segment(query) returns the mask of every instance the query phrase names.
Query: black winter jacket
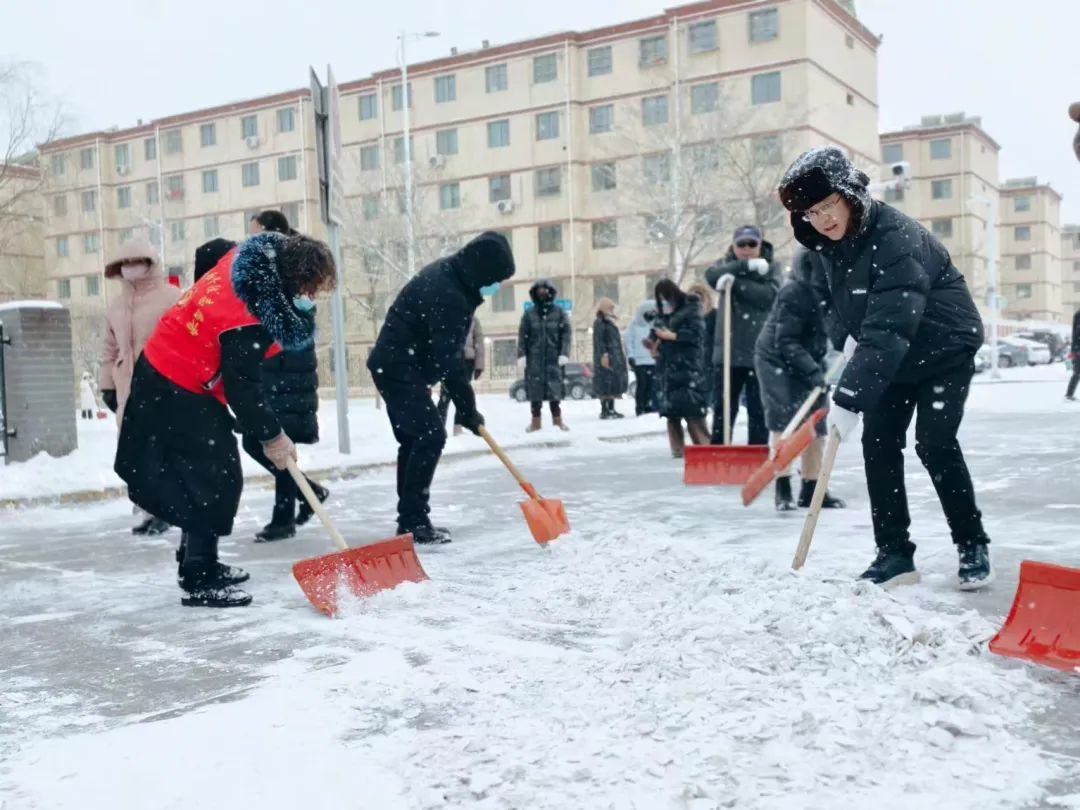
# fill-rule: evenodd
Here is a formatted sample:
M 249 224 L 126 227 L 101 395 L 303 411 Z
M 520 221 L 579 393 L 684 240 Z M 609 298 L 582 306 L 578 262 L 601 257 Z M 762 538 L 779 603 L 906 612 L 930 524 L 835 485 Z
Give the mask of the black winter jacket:
M 526 358 L 525 376 L 526 390 L 530 402 L 549 401 L 561 401 L 564 397 L 563 369 L 557 361 L 560 356 L 569 357 L 571 346 L 571 327 L 567 313 L 553 302 L 557 290 L 549 280 L 535 282 L 529 291 L 534 306 L 523 314 L 519 327 L 517 356 Z M 541 304 L 538 293 L 541 288 L 551 289 L 552 301 Z
M 305 350 L 283 352 L 263 363 L 261 373 L 263 387 L 267 394 L 270 404 L 287 435 L 296 443 L 313 444 L 319 440 L 318 409 L 319 405 L 318 388 L 317 355 L 313 344 Z
M 1077 310 L 1073 318 L 1071 344 L 1071 352 L 1075 355 L 1080 355 L 1080 310 Z M 1078 358 L 1073 358 L 1075 363 Z
M 619 397 L 628 390 L 628 369 L 622 341 L 618 328 L 612 320 L 598 315 L 594 323 L 593 330 L 593 397 L 598 398 Z M 602 362 L 603 355 L 608 355 L 609 367 L 605 369 Z
M 731 361 L 732 367 L 753 367 L 755 343 L 768 315 L 780 284 L 780 269 L 773 259 L 773 246 L 765 240 L 761 245 L 761 257 L 769 263 L 769 271 L 764 275 L 750 269 L 747 261 L 736 259 L 733 247 L 729 249 L 723 261 L 712 266 L 705 273 L 706 282 L 715 289 L 720 277 L 729 273 L 736 278 L 732 288 L 732 334 Z M 719 292 L 712 357 L 712 365 L 719 369 L 724 363 L 724 292 Z
M 773 307 L 759 336 L 755 348 L 756 366 L 759 370 L 764 366 L 775 373 L 760 375 L 760 385 L 767 388 L 772 378 L 780 375 L 796 376 L 808 389 L 823 383 L 823 363 L 828 347 L 825 318 L 830 302 L 824 266 L 819 255 L 802 250 L 796 258 L 791 278 L 779 291 Z
M 696 295 L 688 295 L 681 306 L 670 315 L 657 317 L 654 326 L 666 328 L 676 333 L 676 339 L 671 341 L 658 340 L 659 356 L 656 368 L 658 411 L 662 417 L 684 419 L 699 419 L 705 416 L 707 407 L 702 343 L 704 331 L 701 300 Z

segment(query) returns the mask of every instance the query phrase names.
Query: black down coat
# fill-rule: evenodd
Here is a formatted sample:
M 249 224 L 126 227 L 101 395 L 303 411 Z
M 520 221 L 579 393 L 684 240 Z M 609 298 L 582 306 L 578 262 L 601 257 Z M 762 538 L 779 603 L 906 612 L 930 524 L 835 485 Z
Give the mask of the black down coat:
M 720 277 L 729 273 L 736 278 L 732 288 L 732 336 L 731 359 L 732 367 L 746 367 L 753 368 L 755 343 L 769 313 L 780 284 L 780 269 L 773 259 L 773 246 L 764 240 L 761 244 L 761 258 L 767 261 L 770 266 L 765 276 L 749 268 L 748 261 L 736 259 L 733 247 L 729 249 L 724 259 L 706 270 L 705 276 L 707 283 L 715 289 Z M 712 365 L 719 370 L 724 364 L 724 292 L 719 292 L 716 311 L 715 330 L 712 359 Z
M 317 355 L 313 344 L 306 349 L 295 351 L 286 351 L 264 362 L 261 371 L 262 383 L 270 404 L 287 435 L 296 443 L 311 444 L 317 443 L 319 438 L 318 409 L 319 405 L 318 390 Z
M 676 339 L 672 341 L 658 340 L 659 354 L 656 369 L 658 411 L 662 417 L 682 419 L 704 419 L 707 407 L 703 350 L 704 321 L 700 299 L 694 295 L 688 295 L 681 306 L 668 316 L 657 316 L 654 327 L 664 327 L 676 333 Z
M 620 333 L 614 321 L 599 315 L 594 322 L 593 333 L 593 397 L 598 398 L 621 397 L 628 389 L 628 368 Z M 609 360 L 609 368 L 603 368 L 602 357 L 606 354 Z
M 813 388 L 824 383 L 823 365 L 829 342 L 826 327 L 826 317 L 830 303 L 824 265 L 819 254 L 802 251 L 796 258 L 791 278 L 781 289 L 757 341 L 755 351 L 755 366 L 765 412 L 767 428 L 771 431 L 783 431 Z
M 571 344 L 571 326 L 566 312 L 552 302 L 541 305 L 538 300 L 538 291 L 543 287 L 551 289 L 553 300 L 557 292 L 551 281 L 539 281 L 530 288 L 530 296 L 535 305 L 523 314 L 519 327 L 517 357 L 526 357 L 525 378 L 527 397 L 530 402 L 547 401 L 560 401 L 565 398 L 563 375 L 563 370 L 557 361 L 560 356 L 569 356 Z

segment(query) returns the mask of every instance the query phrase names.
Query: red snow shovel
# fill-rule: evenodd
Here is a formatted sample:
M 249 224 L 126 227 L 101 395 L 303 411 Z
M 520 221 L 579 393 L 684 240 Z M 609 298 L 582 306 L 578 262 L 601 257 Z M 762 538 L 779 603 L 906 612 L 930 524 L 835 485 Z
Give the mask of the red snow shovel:
M 310 507 L 320 519 L 338 548 L 339 552 L 294 563 L 293 570 L 294 576 L 307 597 L 319 611 L 331 617 L 337 615 L 343 590 L 358 597 L 367 597 L 383 590 L 389 590 L 406 581 L 419 582 L 429 579 L 417 558 L 412 536 L 408 534 L 360 547 L 350 548 L 336 528 L 294 461 L 289 460 L 288 469 Z
M 731 439 L 730 401 L 731 393 L 731 283 L 721 293 L 724 299 L 724 349 L 723 414 L 713 418 L 723 418 L 723 446 L 707 445 L 686 447 L 684 451 L 684 485 L 743 485 L 762 464 L 768 460 L 769 450 L 767 445 L 732 446 Z
M 1013 605 L 1001 630 L 989 644 L 990 650 L 995 654 L 1023 659 L 1041 665 L 1068 672 L 1080 673 L 1080 569 L 1071 568 L 1032 561 L 1022 561 L 1019 582 Z
M 488 432 L 482 425 L 478 431 L 492 451 L 506 467 L 524 491 L 529 496 L 529 500 L 520 503 L 527 524 L 536 542 L 543 545 L 570 531 L 570 526 L 563 502 L 559 500 L 545 499 L 538 494 L 535 488 L 520 472 Z

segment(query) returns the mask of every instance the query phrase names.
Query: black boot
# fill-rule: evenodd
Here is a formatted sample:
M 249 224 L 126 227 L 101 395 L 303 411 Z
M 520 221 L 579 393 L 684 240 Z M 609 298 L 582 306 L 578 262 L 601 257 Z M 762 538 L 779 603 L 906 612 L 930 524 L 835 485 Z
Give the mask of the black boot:
M 295 536 L 296 532 L 296 523 L 278 523 L 273 520 L 255 535 L 255 542 L 260 543 L 277 541 L 291 538 Z
M 621 419 L 625 416 L 619 412 L 615 409 L 615 405 L 613 400 L 609 402 L 609 418 L 616 419 Z
M 250 579 L 250 574 L 244 569 L 216 561 L 218 576 L 229 585 L 236 585 L 244 583 Z M 175 553 L 175 558 L 178 565 L 177 581 L 182 587 L 183 569 L 186 556 L 188 533 L 183 531 L 181 541 Z
M 985 542 L 959 543 L 957 547 L 959 557 L 958 586 L 960 590 L 976 590 L 988 585 L 993 582 L 994 576 L 989 557 L 988 546 Z
M 793 497 L 791 486 L 791 480 L 789 476 L 784 476 L 776 478 L 774 500 L 776 510 L 780 512 L 792 511 L 796 510 L 796 506 Z
M 295 520 L 295 526 L 299 527 L 308 523 L 314 514 L 306 499 L 301 493 L 300 498 L 300 502 Z M 328 498 L 330 494 L 329 490 L 316 483 L 312 482 L 312 488 L 319 502 L 324 503 Z
M 155 536 L 163 534 L 171 528 L 170 524 L 149 514 L 143 521 L 136 526 L 132 528 L 132 534 L 139 535 Z
M 609 409 L 609 404 L 610 404 L 608 400 L 601 400 L 601 407 L 600 420 L 606 420 L 612 418 Z
M 452 540 L 449 530 L 442 527 L 434 527 L 430 525 L 421 525 L 412 528 L 398 527 L 398 534 L 412 534 L 414 543 L 428 545 L 446 544 L 451 542 Z
M 816 485 L 816 480 L 803 480 L 801 485 L 800 494 L 798 500 L 798 506 L 802 508 L 808 508 L 811 503 Z M 822 504 L 822 508 L 832 509 L 846 508 L 846 503 L 841 499 L 837 498 L 826 492 Z
M 221 576 L 218 563 L 201 561 L 193 563 L 188 562 L 181 566 L 180 587 L 185 592 L 181 599 L 182 606 L 193 606 L 221 608 L 246 606 L 251 603 L 252 597 Z
M 913 555 L 898 551 L 893 551 L 879 548 L 877 556 L 872 564 L 858 579 L 867 580 L 888 589 L 907 584 L 914 584 L 919 582 L 920 577 L 914 566 Z

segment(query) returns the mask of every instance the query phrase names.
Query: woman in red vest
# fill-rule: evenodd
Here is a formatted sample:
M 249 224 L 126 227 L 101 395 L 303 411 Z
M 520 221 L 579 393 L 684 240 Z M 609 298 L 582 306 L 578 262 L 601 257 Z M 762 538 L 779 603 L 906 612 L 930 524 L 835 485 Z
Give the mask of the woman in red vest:
M 127 482 L 131 499 L 143 509 L 184 530 L 179 576 L 185 606 L 231 607 L 250 604 L 251 597 L 236 586 L 249 578 L 245 571 L 218 562 L 218 538 L 230 534 L 244 484 L 230 407 L 247 431 L 261 441 L 266 455 L 281 470 L 296 456 L 295 446 L 283 431 L 261 388 L 261 362 L 283 350 L 303 349 L 313 341 L 315 323 L 305 298 L 333 288 L 337 272 L 328 246 L 307 236 L 266 233 L 254 236 L 229 253 L 164 315 L 136 365 L 132 394 L 124 414 L 114 470 Z

